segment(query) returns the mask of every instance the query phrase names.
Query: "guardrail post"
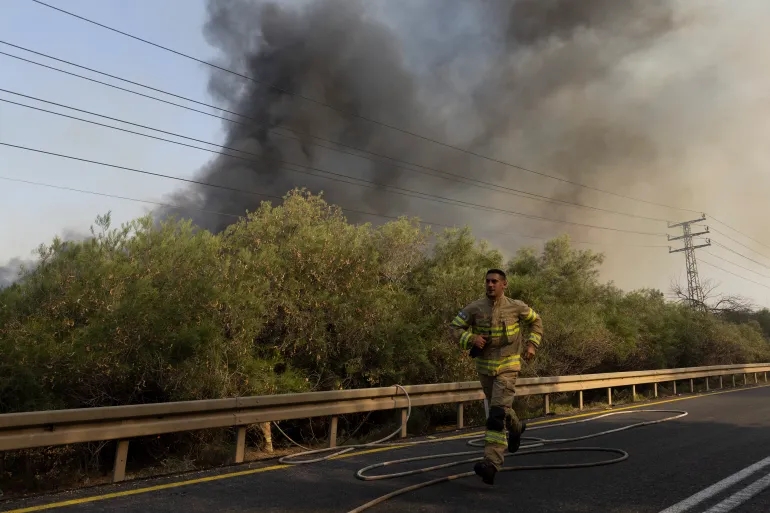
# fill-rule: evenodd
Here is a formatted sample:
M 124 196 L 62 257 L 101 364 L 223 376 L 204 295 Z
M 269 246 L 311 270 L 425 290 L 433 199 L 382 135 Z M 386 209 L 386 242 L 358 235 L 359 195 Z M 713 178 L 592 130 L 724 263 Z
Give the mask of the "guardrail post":
M 691 378 L 690 381 L 690 389 L 691 393 L 694 393 L 694 379 Z
M 612 406 L 612 391 L 611 387 L 609 387 L 607 388 L 608 400 L 608 405 L 611 406 Z
M 583 392 L 581 389 L 579 392 L 579 408 L 581 411 L 584 407 L 584 401 Z
M 457 429 L 462 429 L 464 426 L 464 404 L 465 403 L 461 402 L 457 404 Z
M 732 376 L 732 385 L 734 389 L 736 386 L 736 381 L 734 373 Z
M 406 438 L 407 436 L 407 408 L 406 410 L 405 408 L 401 410 L 401 433 L 400 437 L 402 438 Z
M 709 377 L 706 377 L 705 379 L 705 383 L 706 391 L 708 392 L 710 390 L 709 385 Z
M 658 382 L 654 383 L 654 397 L 657 398 L 658 398 Z
M 746 373 L 743 374 L 744 380 L 744 385 L 745 387 L 748 383 L 748 374 Z
M 720 389 L 724 388 L 723 387 L 723 376 L 720 375 L 719 377 Z
M 337 443 L 338 420 L 338 416 L 332 416 L 331 419 L 329 437 L 329 447 L 331 448 L 336 447 Z
M 764 380 L 767 384 L 768 379 L 767 378 L 767 372 L 764 372 Z
M 127 440 L 120 440 L 117 445 L 113 470 L 113 477 L 112 482 L 114 483 L 122 481 L 125 479 L 125 474 L 129 441 Z
M 262 432 L 264 438 L 265 446 L 265 452 L 269 453 L 273 453 L 272 435 L 271 428 L 271 424 L 269 421 L 267 422 L 260 423 L 260 428 Z
M 673 384 L 673 394 L 676 395 L 677 393 L 676 382 L 674 379 Z
M 754 373 L 755 380 L 755 384 L 758 384 L 758 374 L 756 373 Z
M 240 426 L 237 428 L 236 447 L 234 461 L 236 463 L 242 463 L 245 458 L 245 447 L 246 433 L 247 429 L 246 426 Z
M 550 395 L 548 394 L 544 394 L 544 414 L 547 415 L 550 413 Z
M 632 385 L 632 396 L 631 400 L 633 403 L 636 399 L 636 385 Z

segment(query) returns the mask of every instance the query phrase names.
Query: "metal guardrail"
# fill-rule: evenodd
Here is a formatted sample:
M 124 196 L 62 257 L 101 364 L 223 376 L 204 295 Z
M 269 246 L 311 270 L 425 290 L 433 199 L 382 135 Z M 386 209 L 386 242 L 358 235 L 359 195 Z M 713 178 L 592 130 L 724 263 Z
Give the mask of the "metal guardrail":
M 406 418 L 407 400 L 397 387 L 374 388 L 149 404 L 0 414 L 0 451 L 6 451 L 89 442 L 118 440 L 112 482 L 124 481 L 129 438 L 214 428 L 237 427 L 237 440 L 234 460 L 237 464 L 244 460 L 246 427 L 253 424 L 302 418 L 331 417 L 330 446 L 336 446 L 338 415 L 401 408 L 402 420 Z M 579 408 L 583 410 L 583 391 L 607 388 L 608 404 L 612 405 L 612 388 L 632 387 L 632 398 L 636 395 L 635 385 L 654 384 L 654 397 L 658 396 L 657 383 L 672 382 L 676 394 L 676 382 L 690 380 L 690 391 L 694 393 L 694 379 L 705 378 L 707 391 L 710 387 L 709 378 L 719 378 L 719 388 L 723 386 L 723 376 L 731 376 L 735 387 L 735 375 L 743 375 L 744 386 L 750 382 L 748 376 L 753 375 L 753 382 L 758 384 L 761 373 L 766 383 L 770 363 L 762 363 L 596 374 L 518 379 L 516 395 L 543 395 L 545 414 L 550 412 L 550 393 L 579 392 Z M 457 404 L 457 427 L 463 428 L 463 409 L 465 403 L 484 400 L 479 381 L 405 386 L 413 407 L 443 404 Z M 406 423 L 403 422 L 401 436 L 406 437 Z

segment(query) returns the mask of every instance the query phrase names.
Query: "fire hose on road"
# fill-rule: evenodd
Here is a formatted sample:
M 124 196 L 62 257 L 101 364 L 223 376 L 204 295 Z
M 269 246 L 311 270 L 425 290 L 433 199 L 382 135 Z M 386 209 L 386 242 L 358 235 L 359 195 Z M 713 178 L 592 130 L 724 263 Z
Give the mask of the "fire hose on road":
M 573 469 L 609 465 L 621 462 L 629 458 L 629 454 L 622 449 L 598 447 L 587 447 L 535 448 L 568 443 L 590 439 L 636 428 L 675 420 L 688 415 L 687 411 L 663 409 L 636 409 L 632 411 L 620 411 L 601 414 L 584 419 L 568 421 L 541 426 L 528 427 L 527 432 L 589 422 L 608 417 L 634 413 L 666 413 L 672 415 L 659 419 L 640 422 L 576 437 L 551 439 L 532 437 L 522 437 L 522 442 L 526 441 L 514 455 L 506 453 L 507 457 L 561 452 L 598 453 L 610 454 L 614 457 L 592 462 L 511 466 L 502 467 L 501 472 L 554 469 Z M 398 478 L 476 462 L 482 459 L 482 449 L 429 455 L 388 461 L 374 464 L 361 468 L 356 472 L 355 477 L 364 481 L 371 481 Z M 483 435 L 471 434 L 465 436 L 405 442 L 387 442 L 401 432 L 401 424 L 397 430 L 382 439 L 367 443 L 338 447 L 310 450 L 295 442 L 278 428 L 281 433 L 294 444 L 306 450 L 300 453 L 285 456 L 279 459 L 280 464 L 310 464 L 325 461 L 356 450 L 376 447 L 407 447 L 468 438 L 468 445 L 474 447 L 484 447 Z M 467 472 L 441 477 L 399 489 L 377 498 L 350 511 L 347 513 L 359 513 L 395 497 L 419 489 L 445 482 L 476 475 L 472 470 Z M 462 458 L 445 463 L 408 471 L 377 475 L 365 475 L 368 471 L 382 467 L 419 461 L 448 458 Z M 406 423 L 411 416 L 411 401 L 407 392 L 401 385 L 394 385 L 405 394 L 407 401 Z M 325 454 L 325 455 L 307 459 L 297 459 L 302 457 Z

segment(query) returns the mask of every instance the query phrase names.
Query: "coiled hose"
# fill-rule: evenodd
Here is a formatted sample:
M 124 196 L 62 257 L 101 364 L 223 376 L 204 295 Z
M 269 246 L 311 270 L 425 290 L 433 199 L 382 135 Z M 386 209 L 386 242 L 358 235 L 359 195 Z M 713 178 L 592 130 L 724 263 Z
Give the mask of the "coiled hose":
M 529 441 L 533 443 L 523 444 L 515 454 L 506 453 L 507 457 L 560 452 L 593 452 L 614 454 L 615 457 L 595 462 L 533 465 L 502 467 L 501 472 L 529 470 L 562 469 L 571 469 L 611 465 L 628 459 L 629 455 L 626 451 L 614 448 L 588 447 L 552 448 L 532 450 L 534 448 L 585 440 L 649 425 L 676 420 L 689 414 L 685 411 L 661 409 L 636 409 L 632 411 L 618 411 L 597 415 L 589 418 L 539 426 L 528 427 L 527 431 L 560 427 L 588 422 L 612 416 L 634 413 L 669 413 L 673 415 L 661 419 L 646 421 L 576 437 L 553 439 L 548 439 L 533 437 L 522 437 L 522 441 Z M 477 455 L 484 450 L 472 450 L 400 459 L 373 464 L 362 468 L 356 472 L 355 477 L 364 481 L 371 481 L 397 478 L 462 465 L 468 465 L 484 458 Z M 337 457 L 355 450 L 376 447 L 406 447 L 469 438 L 467 445 L 474 447 L 484 447 L 483 435 L 473 434 L 457 437 L 432 439 L 408 442 L 387 442 L 402 431 L 403 422 L 394 432 L 381 439 L 364 444 L 310 450 L 291 439 L 276 425 L 281 433 L 292 443 L 306 451 L 279 458 L 279 463 L 296 465 L 316 463 Z M 418 489 L 475 475 L 475 471 L 470 471 L 434 479 L 399 489 L 375 499 L 348 512 L 357 513 L 364 511 L 395 497 Z M 365 475 L 368 471 L 381 467 L 418 461 L 469 456 L 476 456 L 418 469 L 401 472 L 371 476 Z M 407 413 L 405 423 L 409 420 L 411 413 L 411 399 L 402 385 L 394 385 L 403 392 L 407 400 Z M 326 453 L 326 455 L 308 459 L 295 459 L 305 456 Z

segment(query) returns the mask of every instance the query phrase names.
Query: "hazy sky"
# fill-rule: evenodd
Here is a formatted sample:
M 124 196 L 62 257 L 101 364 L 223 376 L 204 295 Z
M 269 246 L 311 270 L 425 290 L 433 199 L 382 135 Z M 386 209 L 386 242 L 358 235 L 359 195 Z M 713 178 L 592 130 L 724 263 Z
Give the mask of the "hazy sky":
M 67 60 L 193 98 L 207 101 L 205 67 L 111 32 L 105 31 L 27 0 L 4 0 L 0 26 L 0 39 Z M 188 178 L 209 158 L 210 154 L 99 127 L 0 102 L 0 141 Z M 220 140 L 220 124 L 215 119 L 72 77 L 0 55 L 0 88 L 207 140 Z M 0 180 L 0 262 L 16 256 L 26 257 L 33 248 L 68 229 L 86 231 L 97 215 L 111 210 L 116 224 L 145 213 L 147 205 Z M 202 2 L 179 0 L 131 0 L 76 0 L 64 2 L 50 3 L 181 48 L 205 58 L 211 53 L 200 32 L 205 10 Z M 179 186 L 179 182 L 136 174 L 0 146 L 0 175 L 156 201 Z M 82 74 L 91 74 L 0 44 L 0 50 Z M 0 92 L 0 97 L 86 118 L 91 117 Z
M 0 21 L 0 39 L 205 102 L 212 102 L 206 88 L 210 70 L 202 65 L 94 26 L 26 0 L 3 0 Z M 212 154 L 61 118 L 0 102 L 0 141 L 183 177 L 192 178 Z M 14 257 L 28 258 L 37 245 L 69 232 L 87 232 L 96 215 L 112 210 L 115 226 L 146 212 L 150 205 L 0 180 L 0 266 Z M 0 55 L 0 88 L 219 143 L 224 134 L 219 120 L 104 87 Z M 46 0 L 52 4 L 207 60 L 215 54 L 201 34 L 206 12 L 203 0 Z M 0 176 L 158 201 L 179 187 L 181 183 L 0 146 Z M 625 288 L 656 287 L 667 292 L 671 278 L 684 278 L 684 255 L 669 255 L 666 248 L 640 248 L 608 253 L 606 278 Z M 770 290 L 701 264 L 701 277 L 722 282 L 722 292 L 742 293 L 762 305 L 770 306 Z M 766 132 L 743 137 L 731 119 L 725 138 L 745 140 L 745 147 L 739 147 L 743 166 L 756 166 L 756 173 L 766 173 L 766 149 L 756 146 L 766 139 Z M 703 257 L 728 270 L 770 286 L 770 280 L 724 261 L 722 257 L 770 277 L 770 270 L 716 247 Z M 751 22 L 747 32 L 765 28 L 770 12 L 761 2 L 750 0 L 734 4 L 737 14 L 724 26 L 735 27 Z M 90 74 L 2 44 L 0 50 L 82 74 Z M 754 237 L 769 242 L 763 222 L 746 229 L 740 220 L 733 225 Z M 717 207 L 714 213 L 730 224 L 734 218 L 725 204 L 708 203 L 704 208 Z M 0 92 L 1 98 L 59 111 L 68 111 Z M 723 237 L 719 239 L 732 248 L 765 264 L 770 262 Z M 768 256 L 769 250 L 719 226 L 722 231 Z M 769 83 L 743 81 L 746 99 L 756 98 L 756 88 Z M 752 198 L 758 218 L 768 218 L 768 204 Z M 636 64 L 652 77 L 659 68 L 642 58 Z M 625 238 L 633 243 L 666 245 L 666 240 Z M 729 39 L 738 33 L 727 30 L 714 36 Z M 534 233 L 523 220 L 519 232 Z M 675 61 L 664 63 L 663 70 L 676 67 Z M 728 156 L 718 153 L 710 162 L 720 161 Z M 691 59 L 704 58 L 692 47 Z M 740 108 L 752 110 L 753 105 L 747 100 Z M 685 58 L 689 52 L 682 52 L 669 58 Z M 655 201 L 654 189 L 644 195 Z M 761 108 L 767 109 L 767 95 Z M 733 172 L 725 168 L 721 176 Z M 728 189 L 723 194 L 737 194 Z

